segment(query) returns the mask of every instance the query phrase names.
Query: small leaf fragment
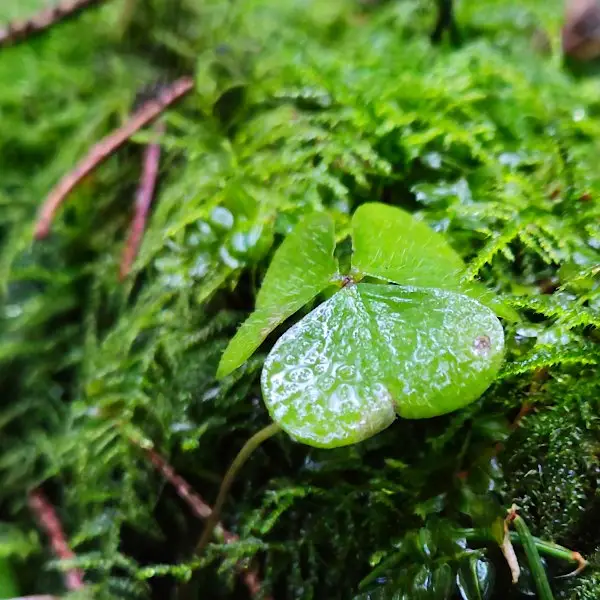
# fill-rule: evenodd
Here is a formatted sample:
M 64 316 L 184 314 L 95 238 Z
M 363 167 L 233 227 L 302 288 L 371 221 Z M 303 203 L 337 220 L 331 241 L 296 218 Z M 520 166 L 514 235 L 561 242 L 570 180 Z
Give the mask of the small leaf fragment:
M 261 379 L 264 399 L 271 415 L 293 439 L 313 446 L 331 448 L 360 442 L 389 426 L 398 414 L 405 418 L 426 418 L 443 414 L 469 404 L 482 394 L 494 379 L 502 362 L 504 338 L 501 324 L 490 310 L 467 296 L 442 290 L 361 283 L 346 287 L 306 316 L 279 339 L 266 360 Z
M 242 325 L 230 342 L 221 359 L 216 376 L 222 378 L 243 364 L 260 345 L 273 329 L 311 300 L 329 285 L 333 276 L 337 273 L 337 265 L 334 256 L 335 242 L 334 225 L 331 217 L 324 213 L 312 213 L 303 219 L 285 239 L 276 252 L 268 269 L 257 297 L 255 310 Z

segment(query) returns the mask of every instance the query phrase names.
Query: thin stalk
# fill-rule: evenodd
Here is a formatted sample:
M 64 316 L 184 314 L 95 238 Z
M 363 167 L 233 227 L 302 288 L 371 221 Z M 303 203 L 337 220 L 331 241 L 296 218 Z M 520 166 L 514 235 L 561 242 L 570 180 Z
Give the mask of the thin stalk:
M 165 459 L 152 448 L 148 448 L 134 439 L 130 438 L 134 444 L 144 451 L 152 464 L 173 487 L 178 495 L 189 507 L 195 516 L 201 519 L 208 519 L 214 511 L 192 487 L 186 480 L 182 478 Z M 246 561 L 237 563 L 236 567 L 252 598 L 259 596 L 262 592 L 262 583 L 258 574 Z M 239 541 L 239 537 L 225 529 L 221 523 L 217 522 L 214 528 L 214 535 L 221 542 L 227 544 Z M 264 600 L 271 600 L 271 597 L 264 597 Z
M 10 23 L 5 27 L 0 29 L 0 47 L 14 45 L 36 35 L 41 34 L 54 25 L 67 19 L 75 16 L 87 8 L 101 3 L 106 0 L 64 0 L 53 7 L 42 10 L 31 18 L 21 21 L 17 21 Z
M 531 572 L 540 600 L 554 600 L 553 595 L 545 570 L 541 561 L 539 553 L 532 536 L 525 522 L 520 516 L 513 512 L 512 521 L 519 536 L 526 556 L 530 566 Z
M 569 563 L 578 565 L 577 573 L 587 566 L 587 561 L 582 557 L 580 553 L 554 543 L 545 541 L 533 536 L 532 537 L 533 542 L 539 553 Z M 460 530 L 460 535 L 464 537 L 467 541 L 483 543 L 495 542 L 493 535 L 489 534 L 484 531 L 470 528 Z M 521 536 L 515 531 L 510 531 L 509 535 L 511 543 L 521 543 Z
M 238 472 L 247 461 L 253 453 L 263 442 L 272 437 L 280 431 L 281 427 L 276 423 L 271 423 L 252 436 L 243 446 L 230 466 L 223 479 L 212 513 L 206 523 L 205 528 L 199 541 L 195 553 L 200 554 L 212 537 L 214 528 L 218 521 L 225 500 Z
M 64 176 L 50 193 L 43 205 L 35 227 L 35 237 L 39 239 L 44 238 L 49 232 L 55 213 L 75 187 L 92 171 L 128 140 L 135 133 L 155 119 L 171 105 L 192 90 L 194 86 L 194 80 L 189 77 L 182 77 L 160 93 L 158 97 L 145 103 L 124 125 L 93 146 L 89 152 L 73 170 Z
M 149 210 L 153 200 L 159 169 L 161 149 L 159 142 L 148 144 L 145 150 L 142 167 L 142 172 L 135 199 L 135 210 L 128 236 L 123 252 L 120 268 L 120 280 L 125 279 L 128 275 L 139 249 L 145 228 Z M 154 126 L 158 133 L 164 133 L 164 126 L 158 125 Z
M 211 507 L 206 504 L 199 494 L 196 493 L 188 482 L 175 472 L 174 468 L 152 448 L 144 449 L 150 461 L 153 465 L 173 487 L 178 495 L 190 508 L 196 517 L 203 519 L 207 519 L 212 513 Z
M 28 500 L 29 507 L 36 517 L 40 525 L 47 535 L 50 541 L 55 556 L 61 560 L 73 560 L 75 556 L 68 544 L 62 526 L 54 508 L 40 489 L 32 491 L 29 495 Z M 84 588 L 83 573 L 80 569 L 70 568 L 64 574 L 65 587 L 70 591 L 80 590 Z

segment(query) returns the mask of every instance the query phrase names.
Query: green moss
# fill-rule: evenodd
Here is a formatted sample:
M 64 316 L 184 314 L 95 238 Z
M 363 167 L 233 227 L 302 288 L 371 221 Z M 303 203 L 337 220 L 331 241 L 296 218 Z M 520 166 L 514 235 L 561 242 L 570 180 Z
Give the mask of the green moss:
M 127 24 L 123 2 L 110 1 L 32 41 L 0 51 L 0 289 L 3 295 L 0 324 L 0 520 L 12 522 L 28 538 L 35 525 L 25 503 L 27 491 L 42 483 L 58 510 L 75 552 L 99 598 L 167 597 L 190 571 L 203 597 L 245 597 L 233 566 L 241 557 L 256 557 L 267 590 L 277 598 L 352 598 L 373 564 L 394 551 L 394 543 L 443 517 L 444 556 L 452 555 L 455 528 L 492 526 L 514 500 L 522 505 L 531 531 L 589 554 L 600 546 L 597 495 L 597 437 L 600 210 L 599 133 L 600 86 L 597 78 L 577 79 L 562 67 L 558 45 L 548 57 L 531 50 L 531 30 L 541 24 L 557 42 L 563 3 L 487 1 L 457 4 L 462 46 L 430 46 L 434 3 L 416 0 L 379 3 L 245 0 L 234 3 L 151 0 L 139 3 Z M 199 561 L 191 555 L 202 528 L 130 439 L 149 439 L 210 503 L 224 471 L 246 439 L 269 421 L 257 386 L 264 352 L 221 383 L 213 378 L 223 349 L 250 310 L 272 251 L 304 212 L 320 207 L 334 216 L 339 240 L 347 236 L 351 212 L 364 201 L 383 201 L 413 211 L 443 234 L 468 265 L 471 276 L 512 297 L 523 321 L 506 325 L 508 360 L 500 380 L 475 405 L 447 416 L 420 422 L 401 421 L 365 443 L 332 451 L 310 449 L 280 437 L 271 440 L 248 462 L 225 508 L 224 523 L 240 535 L 240 543 L 212 546 Z M 60 212 L 47 241 L 31 243 L 35 213 L 49 190 L 95 141 L 125 120 L 139 91 L 147 85 L 195 71 L 197 90 L 166 115 L 160 187 L 133 276 L 122 285 L 116 276 L 148 132 L 140 133 L 80 186 Z M 63 592 L 45 537 L 13 558 L 24 594 Z M 556 594 L 600 595 L 593 570 L 585 579 L 552 583 Z M 497 441 L 507 441 L 509 423 L 526 401 L 538 407 L 510 438 L 498 462 L 488 458 Z M 501 558 L 488 551 L 498 570 L 496 593 L 506 599 L 512 589 Z M 412 552 L 405 571 L 419 577 L 428 558 Z M 249 231 L 259 232 L 255 245 L 239 246 Z M 544 478 L 526 475 L 541 465 Z M 265 341 L 267 350 L 286 325 Z

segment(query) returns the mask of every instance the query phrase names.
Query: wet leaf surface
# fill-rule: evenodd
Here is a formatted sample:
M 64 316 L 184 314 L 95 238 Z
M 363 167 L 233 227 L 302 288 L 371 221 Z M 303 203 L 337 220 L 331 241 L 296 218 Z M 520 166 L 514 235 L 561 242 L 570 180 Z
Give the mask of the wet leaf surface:
M 352 233 L 354 252 L 352 262 L 354 270 L 360 274 L 380 278 L 393 283 L 423 287 L 432 287 L 454 291 L 459 291 L 472 297 L 494 310 L 500 316 L 509 320 L 518 320 L 518 314 L 502 302 L 496 295 L 480 283 L 475 281 L 463 281 L 465 266 L 462 259 L 441 234 L 434 231 L 425 223 L 416 219 L 413 215 L 399 208 L 379 203 L 367 203 L 358 208 L 354 214 L 352 221 Z
M 335 447 L 355 443 L 370 437 L 390 425 L 397 415 L 406 418 L 427 418 L 453 411 L 475 400 L 492 382 L 501 364 L 503 349 L 503 329 L 492 311 L 466 296 L 440 290 L 386 285 L 358 284 L 343 289 L 304 318 L 280 338 L 266 360 L 262 376 L 263 397 L 272 417 L 297 441 L 320 447 Z
M 493 566 L 487 559 L 474 555 L 464 560 L 457 570 L 456 581 L 461 600 L 488 600 L 493 590 L 495 575 L 495 571 Z

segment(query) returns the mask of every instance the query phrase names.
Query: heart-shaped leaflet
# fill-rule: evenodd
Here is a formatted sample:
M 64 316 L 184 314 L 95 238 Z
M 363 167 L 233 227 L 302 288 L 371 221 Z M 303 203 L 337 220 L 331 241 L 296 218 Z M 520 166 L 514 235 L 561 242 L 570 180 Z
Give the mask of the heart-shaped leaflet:
M 477 301 L 464 295 L 445 290 L 359 283 L 345 287 L 302 319 L 279 339 L 266 359 L 261 380 L 264 399 L 271 416 L 295 440 L 317 447 L 332 448 L 360 442 L 389 426 L 397 416 L 415 419 L 437 416 L 465 406 L 481 395 L 494 379 L 502 363 L 504 338 L 502 326 L 492 311 Z

